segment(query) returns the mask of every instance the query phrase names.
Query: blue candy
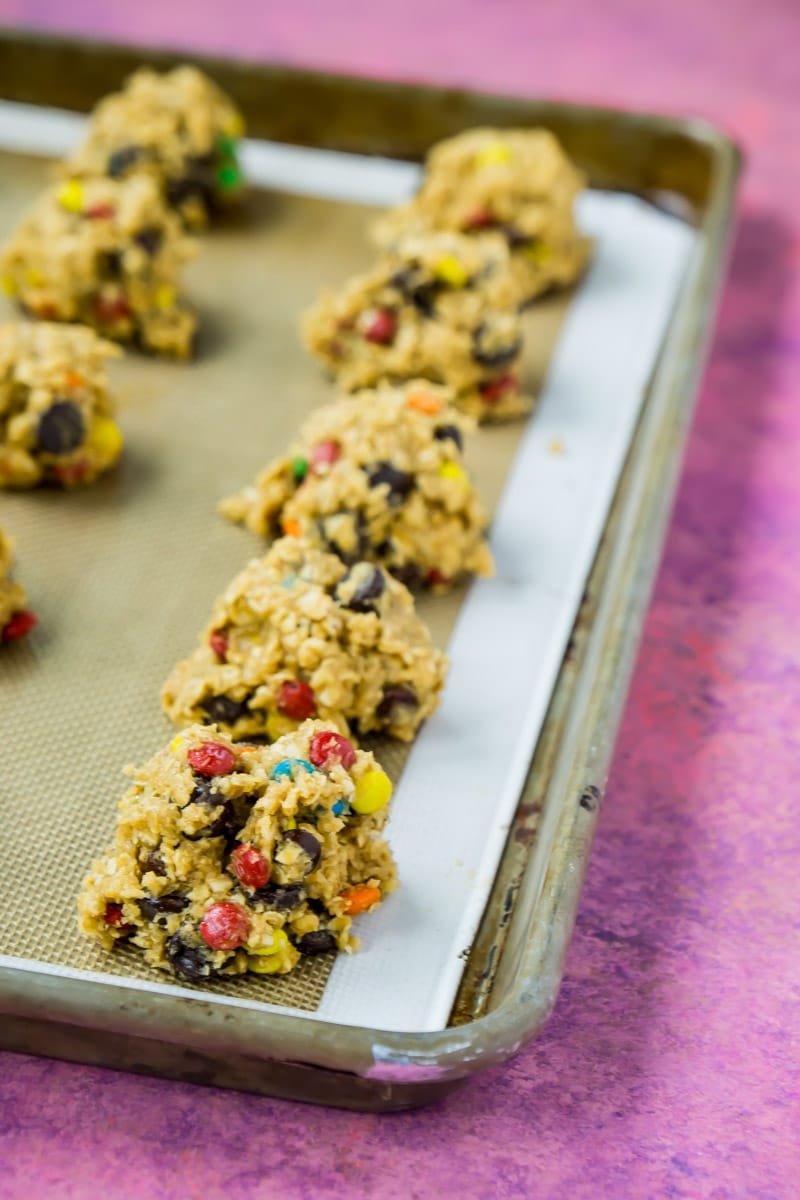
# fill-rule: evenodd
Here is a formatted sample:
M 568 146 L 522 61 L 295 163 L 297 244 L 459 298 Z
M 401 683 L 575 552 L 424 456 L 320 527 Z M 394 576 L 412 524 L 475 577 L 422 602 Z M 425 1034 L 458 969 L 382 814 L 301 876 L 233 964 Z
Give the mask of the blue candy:
M 343 800 L 340 800 L 333 805 L 331 809 L 332 814 L 337 817 L 338 817 L 350 810 L 347 802 Z
M 309 773 L 313 773 L 315 769 L 313 765 L 306 760 L 298 759 L 291 759 L 287 758 L 280 761 L 272 770 L 271 777 L 275 779 L 284 777 L 295 778 L 295 770 L 300 768 Z

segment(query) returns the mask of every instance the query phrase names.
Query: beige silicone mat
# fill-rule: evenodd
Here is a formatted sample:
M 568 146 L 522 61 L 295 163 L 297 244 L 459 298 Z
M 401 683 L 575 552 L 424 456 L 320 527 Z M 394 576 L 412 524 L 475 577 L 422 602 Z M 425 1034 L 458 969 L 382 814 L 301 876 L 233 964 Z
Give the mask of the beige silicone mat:
M 202 334 L 194 364 L 174 364 L 131 355 L 111 367 L 128 451 L 116 475 L 83 492 L 0 493 L 0 522 L 17 540 L 17 569 L 41 622 L 30 641 L 6 645 L 0 654 L 0 802 L 4 831 L 0 850 L 0 953 L 83 970 L 165 981 L 127 947 L 106 955 L 77 933 L 75 899 L 83 874 L 111 836 L 125 763 L 143 761 L 169 738 L 171 727 L 158 708 L 159 688 L 174 661 L 192 649 L 215 596 L 262 544 L 216 517 L 216 501 L 245 483 L 290 440 L 310 409 L 332 397 L 331 386 L 302 349 L 296 331 L 298 315 L 323 285 L 334 284 L 371 261 L 363 227 L 374 209 L 326 200 L 254 192 L 240 221 L 206 236 L 186 275 L 186 289 L 199 308 Z M 285 979 L 245 977 L 206 984 L 200 988 L 307 1010 L 317 1008 L 332 962 L 313 958 Z M 51 176 L 51 167 L 40 159 L 0 153 L 0 238 L 5 239 L 24 208 Z M 497 501 L 523 425 L 484 430 L 467 449 L 473 475 L 490 509 Z M 529 350 L 526 375 L 534 389 L 542 375 L 569 301 L 563 297 L 543 304 L 526 317 Z M 421 599 L 419 609 L 440 645 L 445 646 L 463 596 Z M 395 778 L 403 766 L 404 749 L 384 742 L 375 749 Z M 16 316 L 7 301 L 2 320 Z

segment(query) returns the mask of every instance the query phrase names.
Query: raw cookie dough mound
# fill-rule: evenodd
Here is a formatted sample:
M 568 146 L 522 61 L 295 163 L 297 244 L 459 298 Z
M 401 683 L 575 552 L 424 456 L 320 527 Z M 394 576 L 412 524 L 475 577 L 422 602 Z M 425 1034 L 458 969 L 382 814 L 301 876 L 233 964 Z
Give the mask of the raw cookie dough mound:
M 109 392 L 105 361 L 120 354 L 119 349 L 84 326 L 15 323 L 0 325 L 0 487 L 25 488 L 48 482 L 68 486 L 89 483 L 116 464 L 122 449 L 122 434 L 113 419 L 114 406 Z
M 13 543 L 0 527 L 0 644 L 23 637 L 34 627 L 37 621 L 36 615 L 26 607 L 27 599 L 25 591 L 21 584 L 13 581 L 10 577 Z
M 499 420 L 518 416 L 530 409 L 533 401 L 522 393 L 518 376 L 523 334 L 516 310 L 516 283 L 510 268 L 510 255 L 505 240 L 497 233 L 478 239 L 447 232 L 405 237 L 368 273 L 354 278 L 337 292 L 326 292 L 307 313 L 302 327 L 307 348 L 328 366 L 344 389 L 354 391 L 387 380 L 396 381 L 424 378 L 453 387 L 456 407 L 481 420 Z
M 385 567 L 405 584 L 444 590 L 465 573 L 492 574 L 492 557 L 484 536 L 489 521 L 462 463 L 463 434 L 471 422 L 451 407 L 451 391 L 419 379 L 397 389 L 387 385 L 349 397 L 315 411 L 306 422 L 290 454 L 267 467 L 252 486 L 221 504 L 222 514 L 262 536 L 301 535 L 336 553 L 348 566 L 365 559 Z
M 396 885 L 396 869 L 382 832 L 392 785 L 373 757 L 321 722 L 310 720 L 269 747 L 237 746 L 215 727 L 191 726 L 133 775 L 133 783 L 121 801 L 114 845 L 93 867 L 81 890 L 79 905 L 81 928 L 109 950 L 122 938 L 141 948 L 148 963 L 189 981 L 242 973 L 287 974 L 304 956 L 356 948 L 351 918 L 374 908 Z
M 423 182 L 414 199 L 392 210 L 374 224 L 374 235 L 378 245 L 391 246 L 408 233 L 434 229 L 458 230 L 479 236 L 492 229 L 504 234 L 511 250 L 511 264 L 517 302 L 522 306 L 547 290 L 573 282 L 585 268 L 591 245 L 576 226 L 573 209 L 575 198 L 586 182 L 584 176 L 568 159 L 556 138 L 545 129 L 516 130 L 477 128 L 438 143 L 428 155 Z
M 182 66 L 162 75 L 143 67 L 127 80 L 122 90 L 103 99 L 92 113 L 85 139 L 64 165 L 67 173 L 73 177 L 107 176 L 115 180 L 145 174 L 155 179 L 167 203 L 189 227 L 199 228 L 240 198 L 242 191 L 242 178 L 237 161 L 237 142 L 245 130 L 241 115 L 224 93 L 204 74 L 192 66 Z
M 322 551 L 303 539 L 287 537 L 276 542 L 264 557 L 252 561 L 218 600 L 199 648 L 175 668 L 162 691 L 165 712 L 177 723 L 212 720 L 238 737 L 280 735 L 310 716 L 318 716 L 345 731 L 379 731 L 409 741 L 438 704 L 446 670 L 446 657 L 433 647 L 426 627 L 415 614 L 413 599 L 407 589 L 378 566 L 361 561 L 348 569 L 337 556 Z
M 195 244 L 185 237 L 177 217 L 166 208 L 154 179 L 139 176 L 120 182 L 107 179 L 69 180 L 46 190 L 23 219 L 0 257 L 0 275 L 3 288 L 29 314 L 51 321 L 82 322 L 114 341 L 133 342 L 148 351 L 185 358 L 190 355 L 197 318 L 178 292 L 179 267 L 193 252 Z

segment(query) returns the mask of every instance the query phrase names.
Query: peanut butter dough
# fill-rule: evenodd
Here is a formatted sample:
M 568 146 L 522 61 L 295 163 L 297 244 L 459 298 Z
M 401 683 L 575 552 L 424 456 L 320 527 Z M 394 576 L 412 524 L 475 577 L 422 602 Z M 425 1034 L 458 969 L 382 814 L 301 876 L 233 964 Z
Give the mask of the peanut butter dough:
M 310 716 L 318 716 L 345 732 L 363 733 L 378 731 L 410 741 L 422 721 L 436 709 L 446 670 L 446 657 L 433 647 L 427 629 L 415 614 L 413 599 L 407 589 L 378 566 L 360 561 L 348 568 L 337 556 L 322 551 L 301 538 L 285 537 L 276 542 L 264 557 L 252 561 L 218 600 L 198 650 L 176 666 L 163 688 L 162 699 L 166 713 L 177 723 L 212 720 L 238 737 L 280 735 Z
M 492 574 L 492 557 L 484 536 L 488 520 L 462 462 L 463 433 L 472 423 L 452 407 L 452 391 L 419 379 L 396 389 L 388 385 L 360 392 L 314 411 L 304 425 L 300 436 L 287 455 L 267 467 L 252 486 L 221 504 L 222 514 L 262 536 L 301 535 L 336 553 L 348 566 L 365 559 L 385 567 L 408 585 L 445 589 L 465 573 Z
M 322 721 L 308 721 L 270 746 L 238 746 L 216 727 L 192 725 L 140 769 L 127 768 L 134 781 L 121 800 L 114 844 L 93 866 L 80 891 L 80 927 L 109 951 L 123 938 L 141 949 L 147 962 L 186 981 L 200 981 L 218 974 L 286 974 L 306 955 L 353 950 L 358 944 L 351 932 L 352 918 L 377 906 L 396 885 L 396 871 L 389 847 L 382 835 L 392 785 L 371 754 L 357 748 Z
M 194 253 L 194 243 L 184 236 L 178 218 L 165 206 L 155 180 L 143 175 L 120 182 L 103 178 L 81 180 L 71 179 L 46 189 L 25 216 L 0 256 L 0 284 L 28 314 L 50 321 L 78 322 L 91 326 L 110 340 L 133 343 L 150 352 L 185 358 L 190 355 L 197 318 L 179 292 L 179 273 L 182 263 Z
M 374 224 L 373 235 L 380 247 L 391 247 L 407 234 L 436 230 L 455 230 L 482 237 L 490 230 L 504 234 L 511 251 L 511 268 L 517 304 L 523 307 L 545 291 L 571 283 L 581 274 L 588 260 L 590 244 L 575 224 L 574 201 L 586 180 L 568 158 L 555 137 L 548 130 L 476 128 L 436 144 L 428 155 L 422 184 L 414 199 L 388 212 Z
M 90 482 L 115 464 L 122 450 L 122 434 L 113 419 L 114 406 L 108 387 L 105 362 L 121 353 L 117 347 L 99 337 L 91 328 L 75 325 L 9 323 L 0 326 L 0 488 L 26 488 L 49 482 L 69 487 Z

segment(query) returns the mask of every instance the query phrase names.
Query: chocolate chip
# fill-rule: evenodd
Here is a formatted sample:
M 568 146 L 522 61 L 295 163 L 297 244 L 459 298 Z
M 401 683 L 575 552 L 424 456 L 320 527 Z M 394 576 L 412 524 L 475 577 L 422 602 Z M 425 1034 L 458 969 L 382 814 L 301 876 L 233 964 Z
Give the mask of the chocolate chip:
M 166 192 L 167 200 L 171 207 L 180 208 L 186 201 L 196 199 L 211 213 L 214 202 L 212 186 L 207 180 L 199 178 L 195 175 L 190 174 L 182 178 L 171 180 L 167 183 Z
M 417 708 L 419 704 L 418 698 L 412 689 L 403 685 L 394 685 L 384 689 L 382 699 L 376 710 L 376 714 L 380 720 L 389 720 L 397 707 Z
M 119 178 L 124 175 L 128 168 L 144 155 L 142 148 L 135 145 L 129 145 L 119 149 L 110 155 L 107 161 L 107 173 L 112 178 Z
M 346 511 L 325 516 L 318 520 L 317 526 L 327 548 L 336 555 L 347 565 L 351 565 L 363 559 L 368 547 L 364 515 L 361 511 L 351 512 Z M 355 547 L 349 546 L 345 547 L 341 545 L 338 539 L 339 535 L 337 531 L 343 517 L 350 520 L 346 523 L 354 525 L 356 543 Z
M 133 239 L 148 255 L 153 256 L 157 253 L 161 245 L 163 238 L 163 232 L 161 228 L 157 226 L 149 226 L 140 230 L 134 235 Z
M 394 565 L 389 568 L 391 574 L 400 582 L 409 588 L 413 588 L 419 585 L 421 578 L 421 573 L 419 568 L 413 563 Z
M 327 930 L 317 930 L 303 935 L 296 943 L 297 948 L 303 955 L 312 956 L 337 950 L 337 942 L 335 936 Z
M 212 972 L 206 954 L 202 946 L 187 944 L 180 932 L 176 932 L 166 943 L 166 951 L 168 960 L 175 974 L 181 978 L 191 981 L 207 978 Z
M 67 454 L 76 449 L 83 442 L 85 434 L 85 423 L 80 408 L 71 401 L 59 400 L 50 406 L 40 417 L 37 432 L 37 443 L 39 448 L 45 452 L 57 455 Z
M 385 591 L 386 583 L 383 571 L 379 568 L 373 566 L 368 573 L 362 572 L 363 578 L 358 581 L 352 594 L 347 601 L 340 599 L 340 592 L 345 584 L 350 581 L 353 571 L 349 572 L 339 583 L 335 591 L 335 597 L 345 607 L 353 611 L 363 613 L 376 611 L 376 602 Z
M 235 813 L 232 803 L 220 793 L 214 790 L 213 779 L 195 775 L 196 784 L 190 797 L 189 803 L 195 803 L 211 807 L 221 807 L 221 811 L 213 821 L 207 826 L 193 834 L 185 833 L 187 840 L 194 841 L 206 838 L 227 835 L 235 823 Z
M 215 789 L 213 778 L 195 774 L 195 786 L 191 794 L 189 803 L 199 803 L 214 807 L 223 803 L 225 798 Z
M 404 298 L 414 305 L 425 317 L 433 316 L 436 297 L 441 289 L 441 285 L 438 281 L 430 279 L 423 271 L 416 267 L 410 267 L 396 273 L 392 278 L 392 284 L 400 291 Z
M 279 885 L 269 885 L 256 891 L 252 896 L 248 898 L 248 904 L 251 900 L 263 903 L 266 907 L 281 911 L 288 911 L 298 907 L 303 901 L 305 897 L 305 891 L 302 885 L 298 883 L 283 886 Z
M 307 830 L 298 828 L 289 830 L 284 833 L 284 840 L 292 842 L 298 845 L 310 859 L 310 865 L 306 873 L 307 874 L 315 868 L 321 856 L 321 843 L 315 835 Z
M 188 898 L 175 894 L 157 897 L 147 896 L 137 901 L 139 909 L 145 919 L 153 921 L 160 914 L 164 914 L 181 912 L 189 903 Z
M 101 261 L 101 273 L 107 278 L 113 280 L 119 280 L 123 273 L 123 253 L 117 250 L 111 250 L 103 253 Z
M 433 433 L 435 439 L 442 441 L 451 439 L 461 452 L 463 449 L 463 438 L 460 430 L 455 425 L 449 424 L 435 426 Z
M 477 363 L 489 367 L 499 367 L 508 365 L 517 357 L 521 349 L 522 341 L 518 334 L 510 341 L 503 341 L 502 337 L 498 337 L 497 331 L 492 329 L 489 322 L 483 322 L 474 330 L 472 356 Z
M 232 725 L 249 712 L 249 707 L 246 701 L 237 701 L 225 695 L 214 695 L 203 701 L 202 707 L 212 722 L 216 723 Z
M 398 469 L 388 462 L 380 462 L 367 471 L 370 487 L 375 488 L 384 485 L 388 487 L 388 504 L 393 507 L 402 504 L 414 488 L 415 484 L 414 476 Z
M 166 876 L 166 867 L 162 856 L 158 850 L 153 850 L 148 853 L 142 864 L 142 874 L 151 872 L 159 876 Z
M 529 244 L 537 239 L 532 239 L 529 235 L 521 231 L 511 224 L 499 226 L 499 230 L 505 237 L 510 248 L 515 248 L 522 245 Z

